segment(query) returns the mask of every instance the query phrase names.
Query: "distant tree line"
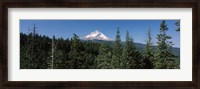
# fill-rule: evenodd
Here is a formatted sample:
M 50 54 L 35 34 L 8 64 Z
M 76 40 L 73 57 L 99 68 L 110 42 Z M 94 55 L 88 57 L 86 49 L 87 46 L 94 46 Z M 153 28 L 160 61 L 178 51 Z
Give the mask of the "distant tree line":
M 39 35 L 35 33 L 25 34 L 20 32 L 20 68 L 23 69 L 80 69 L 175 69 L 180 68 L 180 61 L 179 57 L 172 52 L 172 48 L 173 42 L 169 41 L 172 37 L 166 34 L 168 29 L 166 24 L 164 20 L 160 23 L 160 33 L 156 36 L 157 42 L 156 50 L 153 49 L 153 44 L 151 34 L 151 29 L 148 30 L 147 35 L 146 46 L 144 52 L 142 52 L 136 47 L 134 43 L 134 39 L 130 36 L 128 30 L 126 33 L 125 43 L 123 46 L 121 40 L 119 27 L 117 29 L 115 41 L 113 46 L 107 45 L 109 44 L 98 43 L 90 41 L 83 41 L 75 34 L 71 39 L 55 38 L 56 37 L 50 38 L 43 35 Z

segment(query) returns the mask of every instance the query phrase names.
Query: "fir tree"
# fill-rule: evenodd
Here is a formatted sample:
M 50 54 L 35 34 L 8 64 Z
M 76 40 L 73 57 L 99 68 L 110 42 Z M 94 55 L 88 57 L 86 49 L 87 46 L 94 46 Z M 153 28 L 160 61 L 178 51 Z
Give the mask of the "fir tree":
M 56 48 L 54 55 L 55 55 L 54 60 L 54 69 L 62 69 L 64 67 L 63 62 L 64 64 L 63 58 L 64 60 L 64 56 L 62 55 L 64 55 L 62 51 L 61 50 L 57 50 Z
M 130 68 L 133 69 L 142 69 L 144 65 L 143 60 L 143 58 L 140 52 L 136 47 L 134 43 L 133 38 L 130 38 L 130 43 L 131 47 L 129 48 L 130 52 L 129 52 L 128 56 L 130 60 Z
M 130 62 L 129 55 L 130 49 L 128 48 L 132 48 L 129 46 L 131 46 L 130 42 L 130 38 L 128 30 L 126 33 L 126 39 L 125 44 L 123 50 L 123 62 L 122 60 L 123 63 L 122 68 L 130 68 Z
M 100 69 L 108 69 L 112 68 L 111 63 L 110 65 L 111 59 L 111 53 L 109 49 L 109 46 L 105 44 L 101 44 L 101 45 L 99 49 L 99 54 L 96 59 L 97 61 L 97 68 Z
M 174 30 L 179 31 L 180 31 L 180 20 L 176 22 L 175 21 L 175 25 L 178 27 Z
M 122 56 L 122 47 L 120 34 L 119 27 L 117 29 L 116 37 L 114 45 L 112 55 L 113 53 L 112 57 L 112 61 L 111 61 L 113 69 L 114 68 L 121 68 L 122 64 L 121 58 Z
M 126 36 L 126 40 L 125 45 L 123 51 L 123 58 L 122 62 L 123 64 L 123 68 L 130 68 L 135 69 L 142 68 L 143 66 L 142 57 L 141 53 L 137 49 L 133 41 L 133 38 L 129 36 L 129 32 L 127 30 Z
M 144 57 L 144 64 L 145 62 L 144 68 L 148 69 L 152 69 L 153 67 L 154 56 L 153 45 L 151 34 L 151 30 L 150 27 L 147 33 L 147 39 L 145 48 Z
M 71 59 L 70 64 L 71 66 L 72 64 L 71 68 L 77 69 L 81 68 L 81 63 L 82 65 L 81 58 L 82 60 L 81 56 L 80 52 L 81 54 L 80 47 L 80 41 L 79 37 L 75 34 L 74 35 L 71 41 L 72 41 L 72 43 L 71 50 L 69 54 L 69 58 Z
M 172 38 L 170 37 L 172 36 L 167 35 L 166 32 L 168 30 L 167 26 L 165 22 L 165 21 L 164 19 L 160 25 L 160 32 L 157 36 L 158 41 L 157 44 L 158 44 L 157 47 L 156 62 L 154 64 L 155 68 L 159 69 L 163 69 L 174 68 L 175 66 L 175 55 L 173 54 L 171 49 L 173 44 L 171 41 L 167 41 Z
M 20 68 L 23 69 L 32 69 L 33 68 L 31 51 L 33 51 L 31 49 L 31 45 L 29 39 L 29 35 L 28 35 L 21 33 L 20 34 Z

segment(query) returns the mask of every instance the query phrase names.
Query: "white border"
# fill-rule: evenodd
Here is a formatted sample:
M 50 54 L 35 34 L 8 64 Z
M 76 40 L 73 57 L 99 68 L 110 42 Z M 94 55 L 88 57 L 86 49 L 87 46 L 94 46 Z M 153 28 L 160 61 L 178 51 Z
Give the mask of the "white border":
M 8 45 L 9 43 L 8 50 L 8 81 L 192 81 L 192 8 L 9 8 L 8 11 Z M 121 69 L 122 70 L 116 69 L 63 69 L 59 70 L 55 69 L 54 70 L 46 69 L 39 69 L 19 70 L 19 30 L 19 23 L 20 19 L 80 19 L 138 19 L 181 19 L 181 50 L 180 48 L 181 54 L 181 60 L 180 64 L 182 69 L 148 69 L 144 70 L 138 69 L 125 69 L 127 70 Z

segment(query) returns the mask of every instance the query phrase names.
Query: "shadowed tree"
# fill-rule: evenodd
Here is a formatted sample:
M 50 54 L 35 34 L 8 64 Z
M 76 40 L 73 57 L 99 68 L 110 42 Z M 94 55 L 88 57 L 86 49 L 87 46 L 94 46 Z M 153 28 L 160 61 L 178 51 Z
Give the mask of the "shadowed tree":
M 168 30 L 167 26 L 165 22 L 165 20 L 163 20 L 160 25 L 160 32 L 157 36 L 158 41 L 157 43 L 158 47 L 157 45 L 156 58 L 156 62 L 154 64 L 155 68 L 160 69 L 164 69 L 175 68 L 175 57 L 176 57 L 172 52 L 172 47 L 173 43 L 171 41 L 167 41 L 170 40 L 172 37 L 166 34 L 167 29 Z
M 141 53 L 137 49 L 133 41 L 133 37 L 132 39 L 129 35 L 129 33 L 127 30 L 126 37 L 125 45 L 123 51 L 123 58 L 122 62 L 123 64 L 122 68 L 126 69 L 124 68 L 130 68 L 134 69 L 143 68 L 142 57 Z
M 147 33 L 147 37 L 145 49 L 144 54 L 144 64 L 145 62 L 144 68 L 147 69 L 152 69 L 153 67 L 154 55 L 153 46 L 152 48 L 153 44 L 151 34 L 151 30 L 150 27 Z
M 104 44 L 101 44 L 100 48 L 99 49 L 99 54 L 96 59 L 97 61 L 97 68 L 100 69 L 108 69 L 112 68 L 111 64 L 110 64 L 112 56 L 111 57 L 111 53 L 108 45 Z
M 80 41 L 79 37 L 75 34 L 74 34 L 72 39 L 71 42 L 72 42 L 71 46 L 71 50 L 69 54 L 69 57 L 71 61 L 70 60 L 70 65 L 72 65 L 71 68 L 77 69 L 81 68 L 82 64 L 81 52 L 80 47 Z
M 112 55 L 113 53 L 112 58 L 112 59 L 111 63 L 113 68 L 121 68 L 122 64 L 121 58 L 122 56 L 122 47 L 120 33 L 119 28 L 118 26 L 115 40 Z
M 175 25 L 178 27 L 174 30 L 179 31 L 180 31 L 180 20 L 176 22 L 175 21 Z

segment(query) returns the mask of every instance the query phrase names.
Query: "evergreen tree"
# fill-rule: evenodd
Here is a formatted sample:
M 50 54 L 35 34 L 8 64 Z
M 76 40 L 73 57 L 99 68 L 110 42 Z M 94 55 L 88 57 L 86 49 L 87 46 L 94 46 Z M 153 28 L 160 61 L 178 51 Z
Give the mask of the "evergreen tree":
M 122 60 L 123 63 L 122 68 L 130 68 L 130 62 L 129 55 L 131 46 L 130 42 L 130 38 L 128 30 L 126 33 L 126 39 L 125 44 L 123 50 L 123 62 Z
M 20 69 L 43 69 L 52 68 L 52 64 L 54 69 L 98 69 L 96 68 L 103 69 L 122 69 L 120 68 L 129 69 L 155 68 L 159 69 L 180 68 L 180 62 L 179 57 L 175 56 L 172 52 L 172 47 L 173 43 L 169 41 L 172 38 L 166 34 L 168 28 L 164 20 L 160 26 L 160 32 L 157 36 L 158 41 L 157 44 L 157 49 L 155 54 L 153 50 L 152 43 L 151 31 L 149 29 L 147 36 L 146 46 L 143 54 L 140 53 L 141 49 L 137 49 L 136 45 L 134 43 L 133 38 L 129 36 L 129 32 L 127 30 L 125 43 L 123 47 L 121 41 L 119 27 L 117 30 L 116 38 L 114 42 L 102 41 L 81 41 L 75 33 L 71 41 L 69 38 L 65 39 L 61 38 L 49 38 L 48 36 L 40 35 L 36 34 L 38 33 L 33 32 L 29 34 L 20 33 Z M 52 61 L 53 58 L 53 63 Z M 153 66 L 152 64 L 153 61 Z
M 64 55 L 62 51 L 57 49 L 55 49 L 55 51 L 54 56 L 55 54 L 54 59 L 54 69 L 60 69 L 64 68 L 64 60 L 63 62 L 64 58 Z
M 54 69 L 55 68 L 54 64 L 55 66 L 55 51 L 56 47 L 56 43 L 55 39 L 56 41 L 54 34 L 52 39 L 51 42 L 48 43 L 51 44 L 51 48 L 50 49 L 52 50 L 49 50 L 48 54 L 51 56 L 47 58 L 49 58 L 48 62 L 47 60 L 48 68 L 49 69 Z
M 130 63 L 128 64 L 130 64 L 130 68 L 133 69 L 142 69 L 144 65 L 143 60 L 143 58 L 140 52 L 136 47 L 134 43 L 133 38 L 130 38 L 130 45 L 131 45 L 129 49 L 130 51 L 128 55 L 129 59 L 130 59 Z
M 155 68 L 159 69 L 163 69 L 174 68 L 175 66 L 175 55 L 173 54 L 171 49 L 173 44 L 171 41 L 167 41 L 172 38 L 170 37 L 172 36 L 167 35 L 166 32 L 168 30 L 167 26 L 165 22 L 165 21 L 164 19 L 160 25 L 160 32 L 157 36 L 158 41 L 157 44 L 158 44 L 157 47 L 156 62 L 154 64 Z
M 53 59 L 53 68 L 56 69 L 60 69 L 64 68 L 65 64 L 65 62 L 64 53 L 62 47 L 62 43 L 65 41 L 61 38 L 57 38 L 56 40 L 54 35 L 53 37 L 54 43 L 52 43 L 54 47 L 53 48 L 54 53 L 53 54 L 54 58 Z M 65 54 L 67 54 L 66 52 Z
M 60 50 L 64 51 L 63 52 L 63 57 L 64 55 L 63 64 L 64 62 L 63 67 L 63 68 L 68 69 L 72 68 L 71 67 L 71 61 L 69 57 L 69 54 L 71 50 L 71 41 L 69 39 L 65 39 L 63 45 L 62 43 L 63 46 Z
M 85 68 L 89 69 L 94 68 L 96 68 L 97 65 L 96 58 L 99 53 L 98 50 L 99 52 L 99 46 L 101 46 L 97 43 L 94 43 L 90 41 L 85 41 L 87 42 L 83 42 L 83 47 L 85 48 L 84 52 L 84 56 L 82 58 L 86 61 L 84 62 Z
M 125 45 L 123 51 L 123 59 L 122 64 L 123 62 L 123 68 L 129 68 L 134 69 L 143 68 L 143 59 L 141 54 L 137 48 L 136 47 L 133 41 L 133 38 L 129 36 L 129 32 L 127 30 L 126 36 L 126 40 Z
M 96 59 L 97 61 L 97 68 L 100 69 L 108 69 L 112 68 L 111 63 L 110 65 L 111 59 L 111 53 L 109 49 L 109 46 L 105 44 L 101 44 L 101 45 L 99 49 L 99 54 Z
M 71 59 L 70 64 L 71 66 L 72 64 L 71 68 L 73 68 L 77 69 L 81 68 L 82 64 L 82 60 L 80 59 L 82 59 L 81 56 L 80 44 L 80 40 L 78 36 L 75 34 L 74 35 L 71 41 L 72 41 L 72 43 L 71 50 L 69 54 L 69 58 Z
M 114 45 L 112 55 L 113 53 L 112 58 L 112 59 L 111 63 L 113 68 L 118 68 L 116 69 L 121 68 L 122 64 L 121 57 L 122 59 L 122 47 L 120 35 L 119 27 L 118 27 L 116 35 L 116 37 Z
M 180 20 L 176 22 L 175 21 L 175 25 L 178 27 L 174 30 L 179 31 L 180 31 Z
M 29 48 L 31 48 L 30 41 L 27 39 L 29 39 L 29 35 L 28 35 L 21 33 L 20 34 L 20 69 L 32 69 L 32 63 L 31 65 L 32 61 L 31 49 Z
M 144 68 L 148 69 L 152 69 L 153 67 L 154 55 L 153 46 L 152 48 L 153 44 L 151 34 L 151 32 L 150 27 L 147 33 L 147 39 L 145 48 L 144 57 L 144 64 L 145 62 Z

